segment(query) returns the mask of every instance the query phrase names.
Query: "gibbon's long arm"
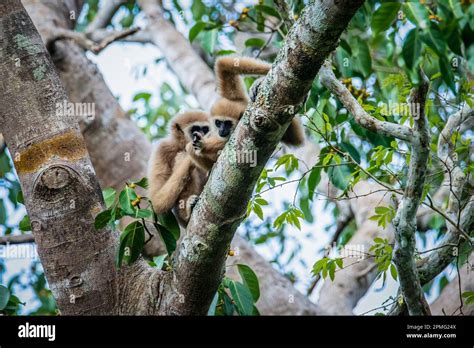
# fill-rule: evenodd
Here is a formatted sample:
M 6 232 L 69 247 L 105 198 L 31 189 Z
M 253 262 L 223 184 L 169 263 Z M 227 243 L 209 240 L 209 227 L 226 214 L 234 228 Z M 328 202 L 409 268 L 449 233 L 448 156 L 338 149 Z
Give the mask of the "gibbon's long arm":
M 173 208 L 185 186 L 191 178 L 191 172 L 193 165 L 191 158 L 184 152 L 176 156 L 175 164 L 171 169 L 164 160 L 164 159 L 158 155 L 155 162 L 152 165 L 149 176 L 149 193 L 153 208 L 156 214 L 161 214 L 170 210 Z M 157 152 L 161 151 L 158 147 Z
M 190 156 L 194 164 L 200 168 L 206 171 L 210 171 L 214 163 L 216 162 L 220 152 L 224 147 L 228 139 L 219 138 L 221 137 L 212 136 L 210 137 L 206 137 L 201 139 L 199 143 L 200 148 L 197 152 L 191 143 L 187 144 L 186 148 L 187 152 Z
M 218 91 L 221 96 L 232 101 L 242 101 L 247 103 L 249 100 L 240 75 L 242 74 L 257 75 L 266 75 L 271 68 L 271 65 L 258 59 L 247 57 L 231 57 L 223 57 L 217 60 L 215 66 L 215 71 L 218 82 Z

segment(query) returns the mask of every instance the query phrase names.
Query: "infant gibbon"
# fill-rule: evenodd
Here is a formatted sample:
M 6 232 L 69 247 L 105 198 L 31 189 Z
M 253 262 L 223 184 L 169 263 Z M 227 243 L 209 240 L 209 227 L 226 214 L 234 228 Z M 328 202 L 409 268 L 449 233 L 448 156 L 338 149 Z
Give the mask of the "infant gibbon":
M 191 215 L 192 209 L 207 180 L 207 172 L 197 168 L 185 150 L 187 143 L 192 143 L 193 137 L 198 136 L 204 140 L 210 131 L 209 114 L 202 111 L 195 110 L 182 113 L 175 116 L 171 122 L 170 133 L 168 137 L 159 142 L 153 153 L 149 162 L 148 173 L 148 179 L 149 183 L 148 194 L 156 214 L 162 214 L 174 208 L 179 222 L 182 226 L 186 226 Z
M 220 97 L 213 105 L 211 109 L 211 136 L 206 138 L 197 136 L 193 139 L 193 143 L 187 145 L 186 149 L 196 165 L 206 171 L 210 170 L 217 159 L 220 151 L 224 146 L 245 111 L 250 100 L 242 81 L 241 74 L 258 75 L 266 75 L 270 69 L 271 65 L 260 60 L 248 57 L 234 57 L 231 56 L 218 59 L 215 65 L 215 71 L 218 82 L 218 92 Z M 294 117 L 282 139 L 283 143 L 289 145 L 298 146 L 302 144 L 305 138 L 304 131 L 299 118 Z

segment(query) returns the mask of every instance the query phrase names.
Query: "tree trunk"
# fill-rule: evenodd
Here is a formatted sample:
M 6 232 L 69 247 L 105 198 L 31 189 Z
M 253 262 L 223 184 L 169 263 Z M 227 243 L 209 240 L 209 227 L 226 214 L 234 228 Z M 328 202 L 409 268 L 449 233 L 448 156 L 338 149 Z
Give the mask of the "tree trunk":
M 178 248 L 174 267 L 173 288 L 175 292 L 170 292 L 165 300 L 170 312 L 203 314 L 210 304 L 221 278 L 227 251 L 236 229 L 244 217 L 247 204 L 251 196 L 255 184 L 263 168 L 288 126 L 298 107 L 311 87 L 313 80 L 326 57 L 336 48 L 340 35 L 363 1 L 335 1 L 326 0 L 308 3 L 296 25 L 289 34 L 272 68 L 261 85 L 256 101 L 250 105 L 215 165 L 201 197 L 194 210 L 186 234 Z M 253 167 L 237 161 L 236 153 L 247 153 L 251 151 L 257 153 L 257 165 Z M 181 296 L 187 299 L 184 305 L 180 300 Z
M 96 104 L 96 116 L 92 123 L 83 128 L 83 133 L 93 164 L 102 187 L 113 187 L 117 189 L 123 187 L 125 181 L 145 176 L 148 158 L 151 151 L 151 145 L 139 128 L 131 121 L 123 116 L 124 112 L 110 91 L 97 68 L 86 56 L 83 51 L 73 42 L 69 40 L 55 42 L 53 58 L 62 81 L 72 102 L 79 103 L 91 102 Z M 239 262 L 252 266 L 258 264 L 256 271 L 260 281 L 261 297 L 257 305 L 261 314 L 266 315 L 279 314 L 282 308 L 288 308 L 287 314 L 322 314 L 320 310 L 305 297 L 296 290 L 288 279 L 284 277 L 267 262 L 264 263 L 260 255 L 242 238 L 236 237 L 232 245 L 246 251 L 238 258 Z M 25 6 L 43 37 L 43 41 L 47 42 L 54 32 L 55 24 L 72 25 L 67 19 L 70 11 L 78 11 L 72 7 L 58 1 L 58 7 L 52 7 L 30 0 L 23 0 Z M 131 154 L 129 162 L 125 161 L 125 154 Z M 160 247 L 159 239 L 155 238 L 159 242 L 154 245 L 154 250 Z M 235 264 L 235 259 L 229 259 L 229 263 Z M 288 299 L 293 299 L 293 303 L 288 303 Z M 182 68 L 177 65 L 177 70 Z M 176 41 L 175 47 L 179 45 Z
M 20 181 L 39 254 L 47 278 L 59 308 L 63 314 L 111 314 L 115 304 L 116 278 L 114 263 L 117 238 L 107 228 L 97 232 L 93 226 L 94 216 L 103 209 L 102 195 L 83 139 L 74 117 L 64 116 L 56 107 L 67 102 L 67 98 L 53 64 L 32 22 L 19 0 L 4 0 L 0 5 L 0 52 L 3 63 L 0 67 L 0 93 L 3 97 L 0 112 L 2 131 L 11 154 Z

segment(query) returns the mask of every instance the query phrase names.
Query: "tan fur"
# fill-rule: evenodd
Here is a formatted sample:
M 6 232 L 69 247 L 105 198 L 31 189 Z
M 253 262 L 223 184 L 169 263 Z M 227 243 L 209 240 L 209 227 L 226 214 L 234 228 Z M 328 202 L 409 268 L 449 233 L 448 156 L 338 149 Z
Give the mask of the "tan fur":
M 148 176 L 149 182 L 148 195 L 153 205 L 153 209 L 158 215 L 171 210 L 174 206 L 179 221 L 184 227 L 191 216 L 191 207 L 188 200 L 193 199 L 201 193 L 207 178 L 207 173 L 195 166 L 191 158 L 187 154 L 185 150 L 186 144 L 192 141 L 189 129 L 194 123 L 208 124 L 209 120 L 209 114 L 202 111 L 189 111 L 178 115 L 172 120 L 170 128 L 170 135 L 159 143 L 155 149 L 151 157 L 148 170 Z
M 228 56 L 217 59 L 215 66 L 215 71 L 218 84 L 218 92 L 220 97 L 214 104 L 211 109 L 211 126 L 214 130 L 208 138 L 203 139 L 197 144 L 199 148 L 197 151 L 190 143 L 187 147 L 187 151 L 196 165 L 204 170 L 209 171 L 217 159 L 218 155 L 229 138 L 220 138 L 215 129 L 214 122 L 216 119 L 223 120 L 233 120 L 233 130 L 245 111 L 250 100 L 245 89 L 242 79 L 240 75 L 244 74 L 257 75 L 266 75 L 271 68 L 271 65 L 263 61 L 248 57 L 242 57 Z M 285 144 L 294 146 L 298 146 L 303 143 L 305 138 L 303 128 L 299 119 L 295 117 L 292 121 L 282 139 Z

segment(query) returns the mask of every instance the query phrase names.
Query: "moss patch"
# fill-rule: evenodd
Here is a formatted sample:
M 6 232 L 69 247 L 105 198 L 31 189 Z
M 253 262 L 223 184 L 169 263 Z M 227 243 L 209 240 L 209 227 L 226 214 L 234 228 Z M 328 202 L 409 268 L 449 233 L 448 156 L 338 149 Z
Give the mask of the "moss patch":
M 68 131 L 30 146 L 24 150 L 19 152 L 19 155 L 13 156 L 19 160 L 13 161 L 18 174 L 31 173 L 37 171 L 39 167 L 51 158 L 55 156 L 64 160 L 75 161 L 86 156 L 87 156 L 87 151 L 81 135 L 73 131 Z

